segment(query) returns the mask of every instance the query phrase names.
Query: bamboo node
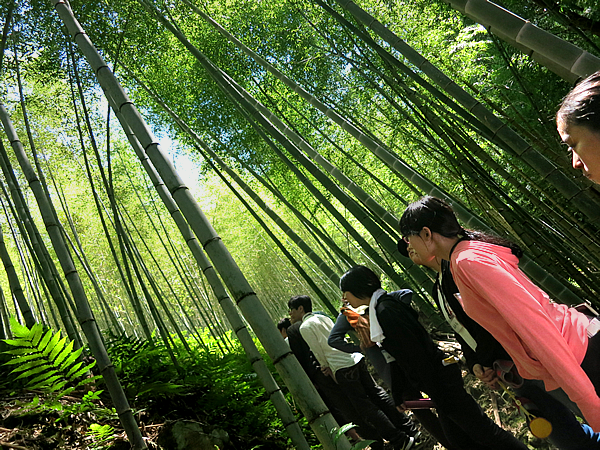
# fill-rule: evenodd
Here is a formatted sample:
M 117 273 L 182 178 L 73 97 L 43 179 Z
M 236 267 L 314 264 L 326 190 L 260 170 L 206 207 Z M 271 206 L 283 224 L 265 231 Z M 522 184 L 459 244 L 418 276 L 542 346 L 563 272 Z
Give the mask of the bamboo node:
M 206 248 L 210 243 L 214 241 L 221 240 L 220 236 L 216 236 L 206 241 L 203 245 L 203 247 L 206 251 Z
M 279 357 L 274 360 L 273 359 L 273 364 L 276 365 L 280 362 L 285 358 L 291 355 L 293 355 L 293 353 L 291 350 L 283 354 Z
M 249 292 L 244 294 L 240 297 L 240 298 L 236 300 L 236 304 L 238 305 L 246 298 L 253 295 L 256 295 L 256 293 L 252 291 Z

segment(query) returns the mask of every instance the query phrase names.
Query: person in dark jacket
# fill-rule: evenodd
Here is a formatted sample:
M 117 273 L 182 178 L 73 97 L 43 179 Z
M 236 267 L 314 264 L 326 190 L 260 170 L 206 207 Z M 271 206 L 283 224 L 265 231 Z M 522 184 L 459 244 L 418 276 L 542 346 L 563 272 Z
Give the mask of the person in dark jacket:
M 370 339 L 369 309 L 366 305 L 355 310 L 345 302 L 328 339 L 328 345 L 348 353 L 363 352 L 371 363 L 386 385 L 391 389 L 393 385 L 395 390 L 392 394 L 394 400 L 403 398 L 405 389 L 410 389 L 404 378 L 404 374 L 396 369 L 393 357 Z M 446 439 L 440 423 L 436 415 L 429 409 L 415 409 L 413 414 L 427 431 L 441 444 L 448 450 L 456 450 Z M 412 295 L 412 291 L 408 289 L 388 293 L 399 301 L 410 305 Z M 356 335 L 360 345 L 347 341 L 345 336 L 354 331 Z M 409 398 L 420 398 L 420 393 L 412 390 L 404 394 Z M 403 410 L 401 405 L 398 410 Z
M 383 290 L 378 276 L 370 269 L 364 266 L 358 266 L 351 269 L 342 276 L 339 284 L 345 298 L 353 308 L 369 304 L 370 312 L 370 329 L 371 339 L 380 345 L 395 358 L 395 362 L 415 391 L 422 391 L 433 400 L 444 432 L 451 444 L 457 448 L 468 450 L 510 450 L 514 449 L 525 450 L 529 448 L 508 432 L 499 427 L 484 413 L 476 402 L 464 389 L 461 370 L 457 364 L 445 364 L 446 357 L 434 343 L 427 332 L 419 322 L 417 313 L 410 306 L 398 301 Z

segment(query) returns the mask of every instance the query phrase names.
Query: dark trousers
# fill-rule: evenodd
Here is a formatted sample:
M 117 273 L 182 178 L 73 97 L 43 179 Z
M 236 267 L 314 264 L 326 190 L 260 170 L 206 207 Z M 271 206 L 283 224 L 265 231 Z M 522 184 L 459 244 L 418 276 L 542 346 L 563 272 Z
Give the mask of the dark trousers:
M 357 431 L 362 436 L 369 439 L 374 439 L 381 443 L 381 436 L 393 444 L 404 440 L 406 435 L 402 428 L 409 428 L 413 425 L 408 418 L 397 410 L 391 397 L 377 384 L 369 373 L 364 359 L 352 367 L 337 370 L 335 375 L 339 385 L 349 398 L 358 414 L 355 419 L 359 427 Z
M 525 380 L 523 386 L 515 391 L 518 395 L 526 398 L 532 401 L 537 407 L 536 415 L 547 419 L 552 425 L 552 432 L 548 438 L 553 445 L 562 450 L 596 450 L 600 449 L 600 434 L 595 432 L 587 425 L 580 423 L 569 409 L 545 390 L 543 382 L 535 380 Z
M 340 427 L 353 421 L 357 414 L 353 405 L 346 394 L 342 391 L 341 387 L 329 376 L 324 375 L 320 370 L 315 372 L 312 378 L 313 383 L 317 389 L 327 407 Z
M 465 450 L 525 450 L 529 448 L 510 433 L 496 425 L 483 411 L 473 398 L 464 389 L 460 368 L 456 364 L 444 368 L 440 378 L 441 386 L 437 386 L 434 393 L 427 392 L 435 403 L 439 419 L 445 434 L 452 446 Z
M 585 371 L 595 388 L 597 395 L 600 395 L 600 332 L 588 340 L 588 346 L 585 357 L 581 364 L 581 368 Z
M 435 439 L 447 450 L 460 450 L 459 448 L 452 445 L 447 439 L 438 417 L 429 409 L 416 409 L 412 411 L 412 413 L 425 429 Z

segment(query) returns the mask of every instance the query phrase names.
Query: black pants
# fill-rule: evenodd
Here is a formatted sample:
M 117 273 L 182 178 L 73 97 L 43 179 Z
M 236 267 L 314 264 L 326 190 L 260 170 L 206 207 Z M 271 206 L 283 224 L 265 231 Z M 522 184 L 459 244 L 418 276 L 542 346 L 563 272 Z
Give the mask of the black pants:
M 459 366 L 455 364 L 444 368 L 439 379 L 442 386 L 437 386 L 433 393 L 427 392 L 435 403 L 439 419 L 442 425 L 444 433 L 452 445 L 463 450 L 528 450 L 527 446 L 516 438 L 510 433 L 496 425 L 483 411 L 473 398 L 464 389 L 461 371 Z
M 600 332 L 588 340 L 588 346 L 585 357 L 581 364 L 581 368 L 585 371 L 595 388 L 597 395 L 600 395 Z
M 319 369 L 312 378 L 313 383 L 317 389 L 327 407 L 340 427 L 354 421 L 354 418 L 357 414 L 352 403 L 344 393 L 339 385 L 329 376 L 324 375 Z
M 391 397 L 377 384 L 369 373 L 364 359 L 352 367 L 337 370 L 335 374 L 338 383 L 344 392 L 350 399 L 358 414 L 355 418 L 356 422 L 359 426 L 358 433 L 365 438 L 374 439 L 380 442 L 382 437 L 394 444 L 405 439 L 407 434 L 401 428 L 409 428 L 413 425 L 408 418 L 397 410 Z

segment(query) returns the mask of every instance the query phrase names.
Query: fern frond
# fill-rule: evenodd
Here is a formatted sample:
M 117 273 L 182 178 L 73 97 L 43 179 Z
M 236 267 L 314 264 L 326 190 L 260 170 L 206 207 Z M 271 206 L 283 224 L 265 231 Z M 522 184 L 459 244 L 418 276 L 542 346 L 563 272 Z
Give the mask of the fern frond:
M 102 376 L 101 375 L 97 375 L 87 378 L 85 378 L 77 383 L 75 386 L 76 387 L 77 387 L 90 384 L 95 384 L 97 380 L 98 381 L 102 379 Z
M 72 374 L 71 374 L 70 378 L 75 379 L 80 377 L 87 373 L 95 364 L 95 360 L 94 362 L 84 367 L 83 367 Z
M 43 327 L 40 323 L 36 323 L 32 328 L 30 332 L 31 342 L 33 347 L 37 347 L 37 346 L 41 339 L 43 334 Z
M 11 319 L 11 324 L 17 330 L 13 334 L 15 338 L 4 341 L 13 347 L 3 353 L 13 356 L 6 364 L 14 367 L 11 373 L 15 374 L 17 379 L 29 379 L 27 386 L 34 389 L 42 388 L 50 392 L 59 392 L 58 398 L 78 386 L 92 383 L 98 378 L 89 378 L 82 381 L 79 378 L 86 374 L 94 366 L 95 362 L 85 365 L 78 360 L 81 356 L 83 349 L 73 351 L 74 343 L 68 340 L 66 336 L 61 338 L 61 333 L 50 330 L 45 331 L 42 325 L 36 324 L 30 330 Z
M 57 367 L 61 367 L 61 366 L 63 362 L 72 352 L 73 347 L 75 342 L 71 341 L 67 344 L 67 345 L 58 355 L 53 361 L 53 362 Z M 81 353 L 80 351 L 79 354 Z
M 23 364 L 28 361 L 31 360 L 39 359 L 39 353 L 30 353 L 28 352 L 27 354 L 23 354 L 18 358 L 14 358 L 4 363 L 4 364 L 8 366 L 12 365 Z M 14 353 L 7 351 L 3 353 L 8 354 L 17 355 L 20 353 Z
M 77 386 L 73 387 L 70 387 L 64 390 L 57 394 L 58 397 L 60 398 L 64 396 L 68 395 L 75 390 Z
M 74 352 L 61 364 L 60 365 L 60 369 L 61 371 L 65 371 L 78 359 L 81 354 L 83 349 L 81 348 Z
M 45 348 L 41 349 L 45 357 L 48 357 L 49 355 L 59 342 L 60 340 L 60 331 L 57 331 L 52 337 L 50 341 Z
M 10 324 L 12 332 L 12 334 L 16 337 L 21 338 L 25 337 L 29 335 L 30 331 L 27 327 L 22 325 L 17 321 L 15 317 L 11 317 L 10 320 Z
M 11 355 L 26 355 L 36 351 L 36 350 L 29 347 L 20 347 L 18 348 L 4 351 L 3 353 Z M 41 355 L 41 352 L 36 352 L 40 355 Z
M 52 350 L 49 355 L 49 359 L 50 361 L 54 361 L 59 353 L 63 350 L 64 350 L 65 344 L 67 340 L 66 336 L 61 339 L 60 339 Z
M 4 342 L 10 345 L 14 346 L 19 347 L 23 346 L 24 342 L 23 340 L 11 339 L 5 339 Z M 30 346 L 26 346 L 29 348 L 30 348 Z
M 27 361 L 23 363 L 19 366 L 14 369 L 11 373 L 15 373 L 22 372 L 37 368 L 37 367 L 46 365 L 44 366 L 52 367 L 45 360 L 37 358 L 33 360 Z
M 81 362 L 77 362 L 79 363 L 74 364 L 69 370 L 66 375 L 66 377 L 73 377 L 74 379 L 73 374 L 84 364 Z
M 61 375 L 48 376 L 49 374 L 45 373 L 33 379 L 28 385 L 31 389 L 46 388 L 53 392 L 53 387 L 55 382 L 61 379 Z
M 49 392 L 55 392 L 63 390 L 63 389 L 68 383 L 68 381 L 66 380 L 62 380 L 62 381 L 54 383 L 48 388 Z M 60 397 L 63 395 L 67 395 L 62 393 L 58 396 Z
M 53 335 L 53 334 L 52 330 L 48 330 L 44 335 L 42 339 L 37 347 L 41 349 L 43 349 L 47 346 Z

